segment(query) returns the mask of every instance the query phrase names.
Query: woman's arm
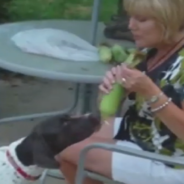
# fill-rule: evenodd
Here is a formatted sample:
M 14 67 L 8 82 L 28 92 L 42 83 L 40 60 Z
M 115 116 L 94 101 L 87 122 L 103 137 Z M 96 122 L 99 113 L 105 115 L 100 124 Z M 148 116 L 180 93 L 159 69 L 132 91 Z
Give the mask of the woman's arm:
M 161 110 L 155 113 L 155 116 L 157 116 L 172 132 L 179 138 L 184 141 L 184 100 L 182 104 L 183 109 L 178 108 L 175 104 L 171 102 L 165 107 Z M 162 91 L 156 85 L 152 85 L 154 86 L 148 90 L 144 95 L 145 99 L 149 99 L 153 96 L 160 94 Z M 168 97 L 165 95 L 161 96 L 157 102 L 150 105 L 152 109 L 159 107 L 167 101 L 168 101 Z

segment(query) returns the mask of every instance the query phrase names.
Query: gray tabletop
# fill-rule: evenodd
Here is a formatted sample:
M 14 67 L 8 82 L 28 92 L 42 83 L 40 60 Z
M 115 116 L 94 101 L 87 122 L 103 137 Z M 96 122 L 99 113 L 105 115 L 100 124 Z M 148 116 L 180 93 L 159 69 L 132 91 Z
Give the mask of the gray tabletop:
M 46 79 L 61 80 L 76 82 L 81 83 L 99 83 L 106 72 L 111 66 L 104 64 L 100 62 L 78 62 L 63 60 L 55 59 L 47 57 L 24 53 L 20 49 L 16 47 L 10 39 L 13 35 L 20 31 L 27 30 L 34 28 L 51 28 L 62 29 L 73 33 L 88 41 L 90 37 L 91 32 L 91 25 L 90 21 L 81 21 L 49 20 L 44 21 L 34 21 L 22 22 L 0 25 L 0 67 L 8 70 L 32 76 L 46 78 Z M 99 43 L 106 40 L 103 35 L 104 24 L 99 23 L 98 28 L 97 38 L 97 42 Z M 127 46 L 132 46 L 132 44 L 128 42 L 123 42 Z

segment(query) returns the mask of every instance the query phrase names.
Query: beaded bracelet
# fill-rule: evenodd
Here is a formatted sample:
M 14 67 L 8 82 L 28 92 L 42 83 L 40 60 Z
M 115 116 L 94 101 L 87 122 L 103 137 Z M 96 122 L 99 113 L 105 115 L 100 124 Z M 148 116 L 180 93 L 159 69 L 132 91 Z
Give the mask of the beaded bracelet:
M 163 109 L 164 108 L 168 105 L 169 105 L 169 104 L 172 100 L 172 98 L 169 98 L 166 102 L 161 105 L 160 106 L 150 110 L 152 111 L 150 112 L 155 113 Z
M 156 96 L 152 96 L 150 99 L 145 102 L 149 105 L 156 103 L 159 99 L 159 98 L 163 96 L 165 94 L 162 92 Z

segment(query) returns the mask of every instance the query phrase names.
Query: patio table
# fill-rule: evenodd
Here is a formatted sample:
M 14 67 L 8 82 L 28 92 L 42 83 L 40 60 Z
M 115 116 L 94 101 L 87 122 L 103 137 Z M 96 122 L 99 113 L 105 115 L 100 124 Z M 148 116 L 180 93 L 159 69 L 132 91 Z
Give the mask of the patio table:
M 76 83 L 77 87 L 75 94 L 75 101 L 79 99 L 79 85 L 84 86 L 80 89 L 83 89 L 82 93 L 83 97 L 85 107 L 81 108 L 83 112 L 91 110 L 86 108 L 86 104 L 88 100 L 86 100 L 87 91 L 91 85 L 98 84 L 101 80 L 105 72 L 109 66 L 99 62 L 77 62 L 73 61 L 61 60 L 44 56 L 37 55 L 25 53 L 15 46 L 11 39 L 13 35 L 20 31 L 26 30 L 34 28 L 53 28 L 66 30 L 72 32 L 88 41 L 90 36 L 91 23 L 88 21 L 78 21 L 56 20 L 45 20 L 41 21 L 33 21 L 21 22 L 6 24 L 0 26 L 0 67 L 7 70 L 31 76 L 36 77 L 40 77 L 46 79 L 58 80 L 67 81 L 71 82 Z M 6 118 L 0 119 L 1 123 L 5 122 L 18 121 L 27 119 L 54 115 L 64 113 L 72 110 L 78 104 L 76 103 L 72 107 L 64 111 L 36 114 L 10 118 Z M 98 41 L 103 40 L 103 35 L 99 33 L 101 33 L 103 29 L 103 24 L 99 22 Z
M 79 62 L 63 60 L 37 55 L 25 53 L 15 46 L 11 39 L 13 35 L 21 31 L 36 28 L 52 28 L 65 30 L 75 34 L 88 41 L 95 45 L 106 40 L 103 34 L 104 24 L 99 22 L 98 21 L 99 0 L 94 0 L 94 8 L 92 16 L 92 21 L 68 20 L 49 20 L 18 22 L 14 23 L 4 24 L 0 26 L 0 67 L 11 71 L 31 76 L 44 78 L 47 79 L 57 80 L 68 81 L 76 83 L 76 87 L 74 104 L 70 108 L 63 111 L 42 113 L 40 114 L 25 115 L 17 117 L 13 117 L 0 119 L 0 123 L 5 123 L 13 121 L 21 121 L 27 119 L 31 119 L 38 118 L 60 114 L 72 111 L 77 105 L 79 97 L 79 89 L 84 90 L 81 93 L 83 102 L 82 103 L 81 113 L 83 113 L 91 111 L 90 101 L 92 93 L 92 87 L 96 84 L 100 83 L 105 73 L 111 66 L 100 62 Z M 126 45 L 130 46 L 133 44 L 129 42 L 125 42 Z M 80 89 L 79 85 L 84 86 Z

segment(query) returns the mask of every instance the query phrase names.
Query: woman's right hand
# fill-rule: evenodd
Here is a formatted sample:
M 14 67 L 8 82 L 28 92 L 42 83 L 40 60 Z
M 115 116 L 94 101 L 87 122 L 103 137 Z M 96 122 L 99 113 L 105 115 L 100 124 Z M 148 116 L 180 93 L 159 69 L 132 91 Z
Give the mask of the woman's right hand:
M 117 66 L 115 67 L 114 67 L 110 70 L 106 72 L 106 74 L 103 79 L 102 83 L 100 84 L 99 89 L 102 93 L 108 94 L 112 89 L 113 88 L 113 84 L 116 82 L 121 82 L 121 66 Z

